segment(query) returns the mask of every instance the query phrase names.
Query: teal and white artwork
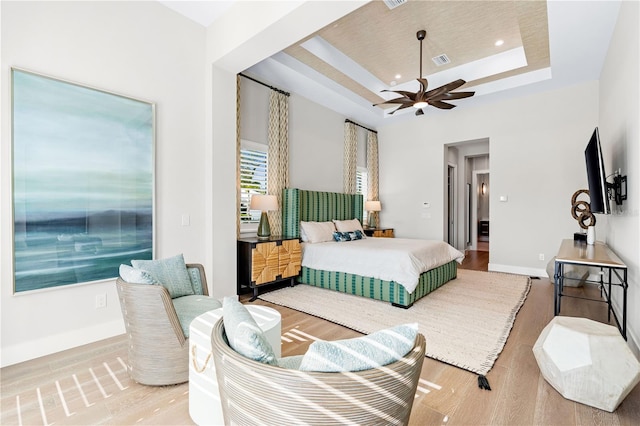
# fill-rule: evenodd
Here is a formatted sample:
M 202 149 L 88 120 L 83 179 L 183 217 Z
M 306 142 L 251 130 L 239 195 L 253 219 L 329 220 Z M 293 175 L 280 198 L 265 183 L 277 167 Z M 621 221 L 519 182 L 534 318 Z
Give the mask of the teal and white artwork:
M 14 243 L 14 275 L 15 293 L 107 279 L 117 277 L 119 265 L 134 259 L 153 259 L 154 153 L 154 131 L 155 111 L 154 104 L 75 84 L 19 69 L 12 69 L 12 124 Z

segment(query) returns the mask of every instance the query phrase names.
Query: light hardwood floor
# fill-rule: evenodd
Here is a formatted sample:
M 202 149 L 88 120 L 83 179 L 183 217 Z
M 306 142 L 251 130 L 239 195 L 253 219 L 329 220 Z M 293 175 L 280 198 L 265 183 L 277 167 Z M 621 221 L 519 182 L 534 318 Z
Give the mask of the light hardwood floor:
M 563 399 L 541 376 L 532 352 L 532 347 L 542 329 L 553 318 L 553 286 L 545 279 L 532 281 L 531 291 L 517 318 L 504 350 L 487 376 L 493 391 L 484 391 L 478 388 L 476 375 L 429 358 L 425 360 L 411 418 L 411 425 L 640 425 L 640 386 L 636 387 L 613 414 Z M 188 384 L 162 387 L 147 387 L 131 381 L 125 372 L 126 342 L 124 335 L 1 369 L 1 425 L 81 424 L 96 424 L 122 425 L 144 424 L 193 425 L 188 412 Z M 359 336 L 357 332 L 315 317 L 259 300 L 253 303 L 272 306 L 282 313 L 283 356 L 303 353 L 312 340 L 309 336 L 330 340 Z M 568 298 L 563 301 L 563 315 L 586 317 L 606 322 L 606 308 L 604 304 Z M 463 267 L 486 271 L 488 258 L 484 253 L 469 252 Z M 593 294 L 598 291 L 591 287 L 584 291 Z

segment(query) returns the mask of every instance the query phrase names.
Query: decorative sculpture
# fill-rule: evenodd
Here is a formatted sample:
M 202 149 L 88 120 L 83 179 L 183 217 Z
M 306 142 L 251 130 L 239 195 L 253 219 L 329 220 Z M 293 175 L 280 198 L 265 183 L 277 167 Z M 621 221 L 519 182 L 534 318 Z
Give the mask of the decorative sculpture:
M 578 221 L 578 223 L 581 228 L 586 230 L 590 226 L 595 226 L 596 222 L 596 218 L 594 214 L 590 211 L 590 203 L 586 201 L 577 201 L 577 198 L 583 193 L 589 196 L 589 191 L 585 189 L 581 189 L 574 193 L 571 199 L 571 206 L 572 204 L 571 213 L 573 218 Z
M 613 326 L 583 318 L 556 316 L 542 331 L 533 348 L 533 353 L 544 379 L 565 398 L 610 412 L 613 412 L 640 381 L 640 365 L 617 329 Z

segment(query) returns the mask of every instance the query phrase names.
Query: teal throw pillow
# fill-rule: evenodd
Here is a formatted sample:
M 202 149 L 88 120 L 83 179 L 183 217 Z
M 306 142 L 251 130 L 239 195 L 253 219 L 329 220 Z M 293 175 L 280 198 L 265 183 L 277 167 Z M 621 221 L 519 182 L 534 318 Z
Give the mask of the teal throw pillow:
M 151 260 L 132 260 L 131 262 L 133 267 L 145 270 L 158 280 L 169 292 L 171 298 L 181 297 L 194 294 L 194 292 L 184 259 L 182 254 L 165 259 Z
M 333 233 L 333 239 L 338 242 L 352 241 L 349 235 L 349 232 L 339 232 L 337 231 Z
M 129 283 L 147 284 L 154 285 L 161 285 L 150 273 L 141 269 L 134 268 L 130 266 L 125 264 L 121 264 L 119 268 L 119 273 L 121 278 L 125 281 Z
M 223 300 L 223 315 L 224 327 L 227 338 L 230 345 L 235 351 L 244 356 L 253 360 L 272 365 L 277 365 L 277 359 L 273 349 L 254 319 L 244 305 L 243 305 L 233 297 L 225 297 Z
M 417 323 L 412 323 L 381 330 L 371 334 L 357 338 L 333 341 L 314 341 L 309 347 L 303 358 L 299 370 L 304 371 L 327 372 L 351 372 L 371 369 L 392 363 L 404 357 L 413 348 L 418 331 Z
M 333 239 L 338 242 L 352 241 L 359 240 L 364 238 L 364 234 L 359 230 L 354 230 L 356 231 L 342 232 L 337 231 L 333 233 Z
M 212 297 L 200 295 L 190 295 L 173 299 L 172 301 L 182 329 L 185 337 L 189 338 L 189 330 L 191 322 L 197 317 L 205 313 L 223 307 L 220 301 Z

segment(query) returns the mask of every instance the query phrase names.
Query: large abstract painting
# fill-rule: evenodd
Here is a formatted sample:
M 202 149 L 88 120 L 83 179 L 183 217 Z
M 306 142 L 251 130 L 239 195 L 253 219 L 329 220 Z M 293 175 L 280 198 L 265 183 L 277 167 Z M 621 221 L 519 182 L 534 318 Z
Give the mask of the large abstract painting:
M 119 265 L 134 259 L 153 259 L 153 237 L 155 108 L 153 104 L 14 68 L 12 74 L 13 209 L 14 217 L 14 284 L 15 293 L 108 279 L 117 276 Z

